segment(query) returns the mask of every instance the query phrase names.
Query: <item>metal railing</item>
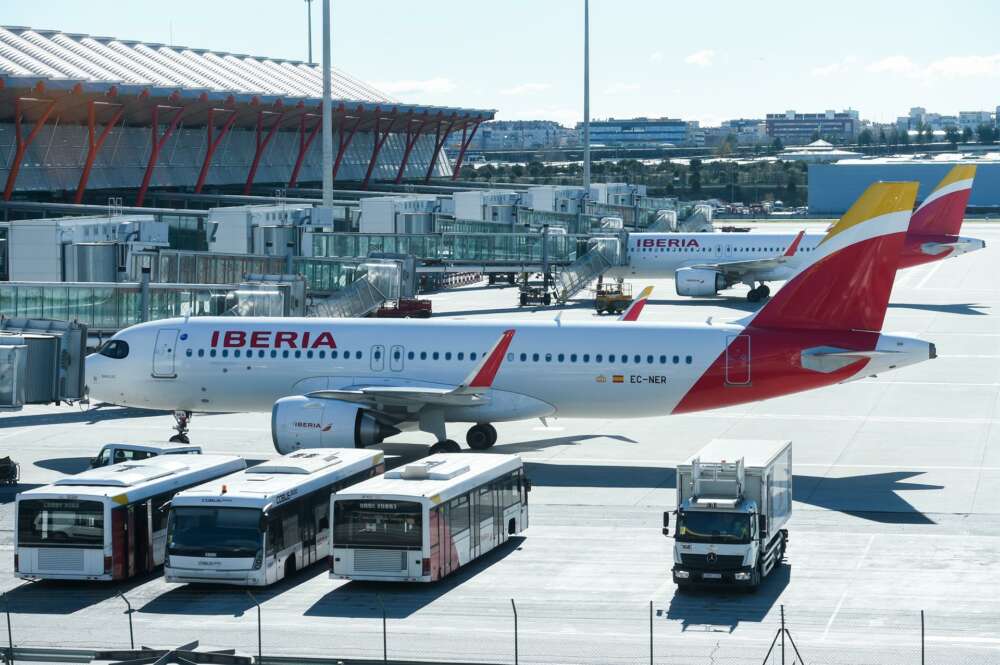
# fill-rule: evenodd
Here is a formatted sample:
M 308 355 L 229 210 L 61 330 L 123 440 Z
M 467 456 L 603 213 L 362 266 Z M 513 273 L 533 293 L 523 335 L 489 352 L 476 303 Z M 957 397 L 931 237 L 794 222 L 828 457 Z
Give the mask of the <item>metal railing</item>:
M 410 254 L 419 260 L 441 261 L 539 263 L 543 259 L 542 236 L 540 233 L 473 233 L 407 234 L 313 233 L 313 257 L 364 258 L 375 252 Z M 555 263 L 569 263 L 576 259 L 580 243 L 587 241 L 587 236 L 564 234 L 548 234 L 548 261 Z

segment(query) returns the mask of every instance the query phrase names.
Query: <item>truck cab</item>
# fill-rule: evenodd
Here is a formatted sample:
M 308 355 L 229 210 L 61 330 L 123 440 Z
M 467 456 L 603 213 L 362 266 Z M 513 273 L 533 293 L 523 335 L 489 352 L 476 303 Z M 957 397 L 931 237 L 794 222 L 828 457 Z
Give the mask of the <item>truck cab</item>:
M 678 499 L 674 540 L 673 580 L 681 590 L 696 585 L 736 586 L 755 591 L 761 582 L 783 559 L 787 542 L 787 530 L 781 528 L 791 515 L 791 442 L 716 441 L 688 462 L 678 466 Z M 663 533 L 669 535 L 670 512 L 664 514 Z

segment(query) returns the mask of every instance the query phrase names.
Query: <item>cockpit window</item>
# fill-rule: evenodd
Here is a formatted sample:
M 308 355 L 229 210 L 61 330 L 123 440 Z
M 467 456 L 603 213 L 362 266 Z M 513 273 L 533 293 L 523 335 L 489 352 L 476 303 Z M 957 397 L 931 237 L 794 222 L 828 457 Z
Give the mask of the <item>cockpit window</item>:
M 123 359 L 127 357 L 129 353 L 129 346 L 124 340 L 110 340 L 99 349 L 98 353 L 104 356 L 115 359 Z

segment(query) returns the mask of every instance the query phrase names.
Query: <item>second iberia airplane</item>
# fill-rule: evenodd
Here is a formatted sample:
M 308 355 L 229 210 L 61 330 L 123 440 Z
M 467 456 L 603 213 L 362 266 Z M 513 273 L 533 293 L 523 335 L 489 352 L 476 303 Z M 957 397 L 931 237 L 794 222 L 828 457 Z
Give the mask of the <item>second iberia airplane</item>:
M 474 449 L 489 448 L 497 439 L 494 422 L 552 417 L 629 418 L 678 414 L 762 400 L 864 377 L 935 358 L 933 343 L 880 333 L 917 191 L 917 183 L 875 183 L 815 249 L 815 258 L 756 313 L 737 323 L 680 324 L 546 321 L 503 322 L 195 317 L 148 322 L 121 331 L 87 359 L 86 374 L 91 398 L 116 404 L 173 411 L 178 420 L 178 440 L 185 441 L 190 413 L 271 411 L 273 444 L 280 453 L 308 447 L 357 447 L 373 445 L 401 431 L 418 429 L 436 436 L 433 452 L 458 450 L 458 444 L 447 438 L 446 423 L 472 423 L 465 440 Z
M 746 298 L 755 303 L 769 296 L 770 290 L 765 282 L 786 280 L 817 257 L 818 248 L 826 236 L 819 234 L 807 234 L 803 231 L 796 235 L 768 233 L 733 234 L 729 233 L 633 233 L 628 236 L 628 264 L 605 272 L 606 277 L 674 278 L 678 295 L 702 297 L 716 295 L 719 291 L 740 283 L 751 286 Z M 899 268 L 913 267 L 983 248 L 986 244 L 978 239 L 958 237 L 975 176 L 976 165 L 960 164 L 953 167 L 918 207 L 901 249 Z

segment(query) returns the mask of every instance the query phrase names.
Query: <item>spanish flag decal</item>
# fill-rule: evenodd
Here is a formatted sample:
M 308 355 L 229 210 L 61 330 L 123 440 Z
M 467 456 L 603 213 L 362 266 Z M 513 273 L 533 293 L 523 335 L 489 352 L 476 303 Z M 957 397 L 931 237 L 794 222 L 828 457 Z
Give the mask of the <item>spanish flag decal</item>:
M 622 375 L 613 375 L 612 380 L 613 384 L 619 384 L 624 383 L 624 376 Z

